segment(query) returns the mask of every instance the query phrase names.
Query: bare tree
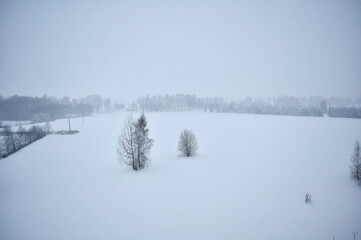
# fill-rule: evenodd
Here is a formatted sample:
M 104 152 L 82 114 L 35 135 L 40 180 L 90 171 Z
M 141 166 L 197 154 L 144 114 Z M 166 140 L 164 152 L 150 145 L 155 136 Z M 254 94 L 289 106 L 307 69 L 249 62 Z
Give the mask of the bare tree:
M 351 166 L 350 164 L 351 177 L 360 182 L 361 176 L 361 160 L 360 149 L 360 145 L 358 141 L 355 143 L 354 150 L 354 151 L 351 157 Z
M 129 116 L 124 125 L 122 131 L 121 135 L 118 138 L 118 144 L 117 151 L 118 157 L 120 161 L 125 163 L 125 164 L 133 166 L 133 169 L 136 170 L 135 153 L 134 132 L 134 126 L 132 116 Z
M 147 129 L 147 122 L 144 114 L 142 114 L 135 122 L 130 115 L 124 125 L 122 132 L 118 139 L 118 144 L 117 151 L 119 160 L 124 163 L 133 167 L 133 170 L 139 170 L 143 168 L 149 160 L 148 155 L 153 144 L 153 139 L 149 138 L 148 135 L 149 129 Z
M 181 132 L 178 145 L 178 150 L 183 154 L 188 157 L 194 155 L 198 149 L 198 146 L 195 134 L 190 130 L 186 129 Z

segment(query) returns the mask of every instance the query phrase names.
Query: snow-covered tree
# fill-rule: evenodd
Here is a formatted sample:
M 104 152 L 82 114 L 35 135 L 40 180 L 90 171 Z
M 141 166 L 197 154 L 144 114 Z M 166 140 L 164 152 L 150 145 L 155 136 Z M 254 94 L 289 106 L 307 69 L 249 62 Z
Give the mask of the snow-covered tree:
M 124 163 L 133 167 L 133 170 L 139 170 L 143 168 L 149 161 L 148 155 L 153 145 L 153 139 L 149 138 L 148 134 L 149 130 L 147 127 L 147 122 L 146 118 L 143 113 L 135 122 L 130 115 L 123 127 L 122 132 L 118 139 L 118 144 L 117 151 L 119 160 Z
M 178 150 L 186 156 L 188 157 L 194 155 L 198 149 L 198 145 L 195 134 L 190 130 L 185 129 L 185 130 L 182 131 L 180 136 L 178 146 Z
M 136 157 L 138 166 L 137 167 L 138 169 L 142 169 L 149 161 L 148 155 L 153 145 L 154 140 L 148 137 L 149 130 L 147 127 L 147 121 L 144 112 L 137 120 L 134 124 L 135 134 L 134 133 L 135 138 L 136 148 Z
M 351 162 L 350 169 L 352 178 L 353 178 L 359 182 L 361 183 L 361 160 L 360 149 L 360 145 L 358 141 L 355 143 L 354 150 L 354 151 L 351 157 Z

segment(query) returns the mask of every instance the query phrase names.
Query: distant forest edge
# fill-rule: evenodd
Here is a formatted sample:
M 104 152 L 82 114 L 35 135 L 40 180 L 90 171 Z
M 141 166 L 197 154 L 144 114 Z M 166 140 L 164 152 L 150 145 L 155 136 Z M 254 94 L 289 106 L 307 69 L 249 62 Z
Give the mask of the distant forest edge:
M 104 99 L 97 95 L 89 95 L 83 98 L 73 99 L 72 100 L 68 97 L 58 98 L 45 96 L 39 97 L 19 96 L 15 95 L 7 98 L 0 97 L 0 120 L 5 121 L 22 121 L 41 122 L 45 122 L 67 117 L 82 117 L 91 115 L 95 112 L 110 111 L 112 106 L 109 98 Z
M 281 96 L 271 99 L 254 99 L 247 97 L 241 100 L 231 100 L 220 97 L 208 98 L 202 98 L 195 95 L 175 94 L 177 95 L 160 95 L 151 97 L 147 96 L 138 98 L 136 102 L 133 103 L 131 108 L 136 111 L 138 107 L 143 111 L 202 111 L 226 113 L 242 113 L 259 114 L 280 115 L 303 116 L 321 116 L 353 118 L 361 118 L 361 97 L 356 98 L 334 97 L 325 98 L 323 97 L 303 97 Z
M 270 99 L 255 99 L 248 97 L 236 100 L 232 100 L 221 97 L 200 97 L 190 94 L 184 94 L 149 96 L 141 97 L 127 104 L 122 103 L 118 104 L 108 98 L 103 98 L 98 95 L 94 94 L 81 98 L 71 99 L 68 97 L 58 98 L 45 96 L 41 97 L 18 96 L 18 95 L 5 98 L 0 95 L 0 126 L 2 121 L 20 121 L 45 122 L 68 117 L 82 117 L 92 115 L 93 113 L 110 112 L 115 110 L 142 111 L 150 112 L 177 111 L 201 111 L 227 113 L 240 113 L 261 114 L 280 115 L 303 116 L 320 116 L 355 118 L 361 118 L 361 97 L 357 98 L 333 97 L 326 98 L 322 97 L 304 97 L 282 96 Z

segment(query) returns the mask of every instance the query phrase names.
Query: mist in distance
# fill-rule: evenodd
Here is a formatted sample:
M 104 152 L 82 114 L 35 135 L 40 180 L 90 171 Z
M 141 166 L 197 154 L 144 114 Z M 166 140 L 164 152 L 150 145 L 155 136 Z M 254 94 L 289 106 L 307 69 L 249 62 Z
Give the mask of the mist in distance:
M 75 1 L 0 1 L 0 94 L 7 97 L 14 94 L 36 96 L 44 95 L 78 97 L 94 93 L 114 99 L 132 99 L 146 95 L 190 93 L 203 97 L 221 96 L 230 98 L 257 97 L 273 97 L 281 95 L 306 96 L 359 96 L 361 91 L 361 1 L 341 1 L 176 1 Z

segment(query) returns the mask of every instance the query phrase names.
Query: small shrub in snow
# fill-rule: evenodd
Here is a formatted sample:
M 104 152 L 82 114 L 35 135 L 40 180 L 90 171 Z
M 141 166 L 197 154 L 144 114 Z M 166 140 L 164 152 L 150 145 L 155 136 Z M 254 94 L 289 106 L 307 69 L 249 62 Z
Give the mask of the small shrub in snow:
M 305 203 L 307 204 L 311 204 L 312 202 L 312 195 L 308 193 L 306 193 L 305 196 Z
M 190 130 L 185 129 L 185 130 L 182 131 L 180 136 L 178 146 L 178 150 L 183 154 L 188 157 L 194 155 L 198 149 L 198 146 L 195 134 Z
M 35 141 L 42 138 L 42 137 L 46 136 L 46 133 L 42 127 L 34 125 L 35 126 L 33 126 L 28 130 L 28 134 L 29 136 L 31 141 Z

